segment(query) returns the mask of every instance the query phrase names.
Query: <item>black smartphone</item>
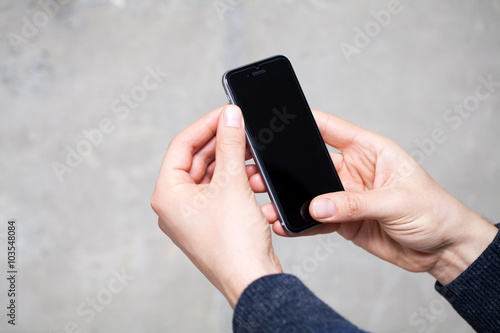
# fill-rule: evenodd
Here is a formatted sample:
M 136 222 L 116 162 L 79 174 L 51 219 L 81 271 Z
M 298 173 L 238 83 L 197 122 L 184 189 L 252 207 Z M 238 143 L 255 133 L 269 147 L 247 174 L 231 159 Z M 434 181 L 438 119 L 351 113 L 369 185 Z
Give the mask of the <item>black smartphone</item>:
M 264 180 L 270 197 L 278 214 L 281 223 L 285 231 L 290 234 L 297 234 L 320 224 L 309 215 L 309 205 L 312 199 L 318 195 L 331 192 L 344 190 L 327 149 L 290 62 L 286 57 L 279 55 L 225 72 L 223 79 L 223 85 L 229 101 L 241 108 L 245 123 L 247 140 L 255 161 Z

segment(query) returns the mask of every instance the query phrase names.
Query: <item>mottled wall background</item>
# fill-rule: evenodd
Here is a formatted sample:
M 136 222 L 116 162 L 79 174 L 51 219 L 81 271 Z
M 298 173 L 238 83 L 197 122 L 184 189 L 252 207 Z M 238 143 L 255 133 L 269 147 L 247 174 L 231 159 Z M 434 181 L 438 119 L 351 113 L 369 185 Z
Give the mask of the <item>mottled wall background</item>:
M 232 311 L 222 297 L 158 228 L 149 201 L 162 158 L 171 138 L 203 114 L 227 102 L 220 81 L 224 70 L 275 54 L 283 54 L 291 58 L 310 105 L 392 138 L 415 156 L 439 183 L 477 212 L 494 221 L 500 221 L 500 152 L 499 148 L 500 84 L 489 85 L 489 96 L 475 97 L 477 86 L 485 94 L 484 80 L 500 81 L 500 1 L 363 1 L 289 0 L 285 1 L 77 0 L 0 0 L 0 183 L 0 276 L 7 275 L 7 220 L 17 219 L 17 326 L 6 325 L 7 281 L 0 278 L 1 332 L 230 332 Z M 325 301 L 362 328 L 378 332 L 468 332 L 472 330 L 433 289 L 434 280 L 430 276 L 405 272 L 368 254 L 337 236 L 274 240 L 277 252 L 287 272 L 299 272 L 305 283 Z M 328 259 L 315 257 L 315 249 L 327 246 Z

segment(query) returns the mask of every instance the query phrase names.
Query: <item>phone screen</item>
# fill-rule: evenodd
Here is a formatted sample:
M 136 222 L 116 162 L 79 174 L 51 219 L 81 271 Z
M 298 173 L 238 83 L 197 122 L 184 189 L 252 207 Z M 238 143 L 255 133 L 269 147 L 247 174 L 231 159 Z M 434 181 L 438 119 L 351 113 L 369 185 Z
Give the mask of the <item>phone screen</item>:
M 318 224 L 309 214 L 309 203 L 316 195 L 343 190 L 343 188 L 307 102 L 290 63 L 288 59 L 282 56 L 277 56 L 227 72 L 224 77 L 225 87 L 232 102 L 241 108 L 245 122 L 248 141 L 265 182 L 284 229 L 291 234 L 299 233 Z

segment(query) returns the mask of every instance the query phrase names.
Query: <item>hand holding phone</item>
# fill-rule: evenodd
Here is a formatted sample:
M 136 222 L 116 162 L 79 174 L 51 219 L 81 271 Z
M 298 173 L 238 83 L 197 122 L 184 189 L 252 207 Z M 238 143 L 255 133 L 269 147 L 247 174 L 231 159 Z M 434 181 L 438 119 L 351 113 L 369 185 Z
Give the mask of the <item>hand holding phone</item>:
M 225 72 L 223 78 L 223 84 L 230 102 L 240 107 L 245 121 L 247 141 L 283 227 L 289 234 L 297 234 L 320 224 L 309 215 L 309 204 L 316 195 L 344 190 L 304 95 L 289 60 L 283 56 L 275 56 Z

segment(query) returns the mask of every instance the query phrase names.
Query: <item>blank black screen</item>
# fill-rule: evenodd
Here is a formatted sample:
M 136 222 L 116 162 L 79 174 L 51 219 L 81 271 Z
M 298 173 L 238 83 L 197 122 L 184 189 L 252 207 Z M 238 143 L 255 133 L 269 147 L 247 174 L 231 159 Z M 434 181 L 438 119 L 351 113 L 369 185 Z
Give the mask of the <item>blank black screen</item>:
M 225 77 L 235 103 L 242 109 L 249 141 L 253 147 L 254 157 L 259 162 L 261 170 L 268 182 L 268 189 L 279 212 L 281 221 L 291 233 L 298 233 L 318 224 L 308 213 L 309 202 L 317 195 L 343 189 L 309 107 L 294 73 L 290 63 L 285 57 L 278 56 L 228 72 Z

